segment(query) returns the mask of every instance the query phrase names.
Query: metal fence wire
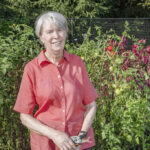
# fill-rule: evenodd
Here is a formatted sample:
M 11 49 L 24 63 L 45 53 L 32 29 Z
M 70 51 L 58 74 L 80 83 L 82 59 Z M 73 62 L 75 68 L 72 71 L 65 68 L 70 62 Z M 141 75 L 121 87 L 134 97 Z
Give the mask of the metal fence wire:
M 97 30 L 96 32 L 95 26 L 100 26 L 102 34 L 111 29 L 113 29 L 118 36 L 121 36 L 122 33 L 125 29 L 125 27 L 124 27 L 126 20 L 129 24 L 129 29 L 130 27 L 129 35 L 132 35 L 139 39 L 146 39 L 147 43 L 145 44 L 150 45 L 150 18 L 93 18 L 95 19 L 87 18 L 80 18 L 78 19 L 68 19 L 69 28 L 70 32 L 69 36 L 69 40 L 76 43 L 82 43 L 84 36 L 87 32 L 88 28 L 91 27 L 91 39 L 93 39 L 94 40 L 97 35 Z M 129 49 L 132 44 L 132 41 L 129 40 L 128 43 Z
M 77 43 L 82 43 L 84 36 L 87 32 L 90 26 L 91 28 L 91 35 L 90 39 L 95 40 L 96 35 L 97 37 L 97 32 L 95 28 L 95 26 L 97 26 L 101 27 L 101 34 L 105 33 L 111 29 L 114 30 L 117 35 L 120 36 L 125 29 L 125 27 L 124 27 L 126 20 L 129 24 L 129 26 L 130 30 L 129 35 L 132 35 L 139 39 L 146 39 L 146 45 L 150 45 L 150 18 L 77 18 L 79 19 L 73 18 L 68 18 L 69 33 L 68 38 L 70 42 Z M 19 23 L 23 23 L 28 25 L 34 28 L 34 23 L 35 19 L 26 18 L 28 19 L 26 20 L 21 18 L 15 17 L 17 18 L 0 18 L 0 24 L 5 21 L 6 22 L 8 21 L 16 24 Z M 132 41 L 128 39 L 128 47 L 129 49 L 132 44 Z

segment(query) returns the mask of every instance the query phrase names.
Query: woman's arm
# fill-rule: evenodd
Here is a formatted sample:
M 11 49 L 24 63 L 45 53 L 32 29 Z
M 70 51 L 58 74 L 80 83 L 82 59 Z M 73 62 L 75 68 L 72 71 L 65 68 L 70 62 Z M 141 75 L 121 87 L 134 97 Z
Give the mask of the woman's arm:
M 88 132 L 89 129 L 92 124 L 93 121 L 95 116 L 96 110 L 96 102 L 95 101 L 91 103 L 86 106 L 86 110 L 87 109 L 85 113 L 84 118 L 83 124 L 81 130 L 81 131 Z M 81 145 L 79 145 L 78 148 L 78 150 L 80 150 L 81 149 Z M 78 136 L 84 135 L 80 132 Z
M 39 134 L 47 137 L 52 140 L 53 140 L 53 141 L 60 149 L 61 150 L 68 150 L 72 149 L 74 150 L 77 148 L 74 145 L 74 144 L 67 134 L 63 132 L 59 131 L 49 127 L 42 123 L 31 115 L 30 114 L 26 114 L 22 113 L 21 112 L 20 117 L 22 124 L 32 131 L 33 131 Z
M 51 128 L 50 128 L 47 126 L 43 124 L 38 120 L 33 117 L 32 115 L 26 114 L 21 113 L 20 115 L 20 119 L 23 125 L 25 126 L 32 131 L 33 131 L 41 135 L 48 137 L 50 139 L 52 139 L 52 135 L 55 134 L 55 130 Z
M 94 100 L 93 102 L 87 105 L 86 108 L 87 109 L 84 116 L 84 121 L 82 126 L 81 131 L 86 131 L 87 133 L 89 129 L 92 124 L 93 121 L 95 116 L 96 110 L 96 103 Z

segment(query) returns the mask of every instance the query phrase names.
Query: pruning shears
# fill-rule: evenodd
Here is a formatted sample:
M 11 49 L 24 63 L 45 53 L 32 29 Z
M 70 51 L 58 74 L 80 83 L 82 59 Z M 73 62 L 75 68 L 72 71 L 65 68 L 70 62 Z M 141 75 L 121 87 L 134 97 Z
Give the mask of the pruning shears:
M 80 145 L 86 142 L 89 142 L 89 138 L 91 137 L 85 138 L 83 138 L 79 136 L 71 136 L 71 138 L 75 145 L 76 146 Z

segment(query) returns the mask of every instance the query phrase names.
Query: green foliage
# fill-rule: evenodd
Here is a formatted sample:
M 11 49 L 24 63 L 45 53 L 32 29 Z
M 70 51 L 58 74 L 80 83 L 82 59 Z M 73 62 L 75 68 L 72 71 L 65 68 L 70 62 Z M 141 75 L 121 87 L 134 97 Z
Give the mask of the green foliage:
M 96 27 L 99 36 L 96 37 L 97 41 L 89 40 L 90 34 L 90 28 L 82 44 L 78 46 L 78 50 L 74 52 L 75 47 L 71 48 L 68 44 L 68 49 L 72 49 L 71 52 L 76 54 L 80 56 L 86 64 L 87 69 L 92 81 L 98 92 L 100 96 L 97 102 L 98 107 L 97 114 L 95 119 L 94 126 L 96 142 L 95 150 L 99 149 L 106 150 L 104 149 L 113 150 L 130 150 L 139 149 L 148 150 L 150 147 L 149 137 L 150 129 L 149 127 L 150 123 L 150 113 L 149 108 L 150 104 L 149 99 L 150 88 L 144 85 L 143 91 L 139 90 L 139 86 L 136 82 L 137 79 L 142 84 L 149 78 L 150 78 L 147 72 L 147 68 L 140 63 L 139 65 L 135 62 L 141 62 L 131 51 L 126 51 L 121 55 L 122 46 L 123 46 L 124 37 L 133 38 L 128 33 L 129 29 L 127 21 L 125 25 L 125 30 L 122 37 L 120 37 L 111 30 L 106 32 L 106 34 L 101 34 L 100 27 Z M 123 71 L 126 54 L 129 54 L 128 59 L 136 64 L 132 66 L 131 63 L 129 68 Z M 117 45 L 112 47 L 113 53 L 108 51 L 108 46 L 113 43 L 118 43 Z M 144 77 L 139 76 L 138 70 L 139 66 L 143 70 Z M 145 48 L 141 45 L 139 45 L 139 51 Z M 130 76 L 134 77 L 129 80 L 127 80 Z M 133 39 L 137 42 L 137 40 Z
M 27 129 L 22 126 L 19 119 L 19 115 L 12 110 L 15 102 L 21 79 L 22 72 L 25 64 L 34 57 L 41 51 L 42 47 L 39 42 L 35 37 L 33 30 L 30 26 L 34 25 L 33 20 L 41 13 L 48 10 L 58 11 L 68 18 L 107 17 L 149 17 L 149 12 L 150 6 L 148 0 L 132 1 L 118 1 L 92 0 L 28 0 L 24 1 L 20 0 L 1 0 L 0 5 L 0 55 L 0 134 L 0 149 L 19 150 L 29 150 L 29 133 Z M 148 87 L 144 86 L 142 91 L 138 90 L 139 86 L 132 80 L 127 83 L 123 78 L 129 77 L 131 75 L 138 76 L 136 68 L 131 68 L 126 71 L 122 71 L 123 57 L 116 54 L 114 58 L 105 51 L 108 45 L 108 41 L 112 39 L 116 41 L 121 40 L 119 36 L 116 35 L 114 31 L 109 31 L 105 34 L 101 31 L 100 27 L 96 27 L 98 36 L 93 38 L 97 41 L 92 41 L 90 36 L 93 29 L 89 29 L 88 33 L 84 37 L 84 41 L 82 44 L 78 45 L 67 44 L 66 47 L 68 51 L 77 55 L 81 56 L 85 63 L 91 79 L 100 97 L 97 101 L 98 109 L 94 124 L 94 127 L 96 143 L 95 150 L 100 149 L 105 150 L 109 149 L 114 150 L 128 150 L 141 149 L 146 150 L 150 149 L 150 131 L 149 127 L 150 125 L 149 106 L 150 92 Z M 146 67 L 143 67 L 142 71 L 144 72 L 145 79 L 141 78 L 138 80 L 141 85 L 149 76 L 146 71 Z M 78 21 L 75 25 L 78 31 L 88 25 L 83 21 L 82 26 L 78 26 Z M 131 38 L 127 31 L 129 29 L 126 25 L 126 30 L 123 35 L 129 38 Z M 139 28 L 142 23 L 137 21 Z M 135 56 L 131 54 L 131 59 L 135 58 Z M 137 31 L 136 27 L 130 30 Z M 114 79 L 112 82 L 112 76 L 113 75 Z M 116 50 L 120 50 L 118 46 Z M 105 96 L 105 91 L 108 94 Z M 106 65 L 106 61 L 109 63 Z
M 105 6 L 105 2 L 106 1 L 102 0 L 98 2 L 90 0 L 64 0 L 35 0 L 26 0 L 25 2 L 21 0 L 15 0 L 17 1 L 11 0 L 5 0 L 7 1 L 3 1 L 1 10 L 2 9 L 7 13 L 7 17 L 11 17 L 11 16 L 15 15 L 19 17 L 27 17 L 34 18 L 42 12 L 45 11 L 50 10 L 54 10 L 64 14 L 64 16 L 68 18 L 83 17 L 94 17 L 98 14 L 103 16 L 107 11 L 109 9 Z M 6 14 L 2 14 L 5 15 L 6 15 Z
M 19 116 L 12 110 L 20 84 L 22 72 L 24 66 L 27 62 L 38 54 L 40 49 L 39 48 L 40 45 L 37 39 L 36 39 L 32 28 L 28 26 L 22 24 L 20 25 L 16 25 L 14 24 L 9 27 L 9 31 L 8 32 L 9 36 L 5 37 L 4 36 L 0 36 L 1 45 L 0 48 L 0 65 L 1 63 L 0 70 L 0 109 L 0 128 L 1 126 L 0 135 L 0 149 L 11 149 L 28 150 L 29 148 L 29 138 L 25 138 L 28 136 L 28 133 L 21 124 L 19 120 Z
M 29 18 L 32 20 L 33 18 L 35 19 L 38 15 L 44 11 L 50 10 L 54 10 L 59 12 L 65 15 L 65 17 L 70 18 L 85 18 L 90 17 L 88 18 L 95 17 L 112 17 L 116 18 L 121 17 L 129 17 L 127 18 L 134 17 L 141 17 L 141 18 L 145 17 L 149 17 L 149 8 L 150 4 L 148 0 L 144 0 L 136 1 L 138 0 L 129 1 L 127 2 L 123 0 L 124 1 L 116 0 L 117 1 L 109 0 L 110 1 L 102 0 L 28 0 L 24 1 L 20 0 L 2 0 L 0 3 L 0 9 L 1 13 L 0 15 L 1 17 L 5 17 L 7 18 L 12 17 L 24 19 Z M 15 18 L 14 21 L 16 20 Z
M 108 17 L 121 18 L 148 18 L 149 16 L 149 8 L 150 10 L 149 0 L 132 0 L 128 1 L 124 0 L 119 0 L 113 1 L 115 0 L 108 0 L 110 1 L 106 1 L 106 6 L 109 7 L 110 7 L 109 12 L 110 13 L 106 14 Z
M 127 22 L 122 37 L 118 37 L 113 30 L 108 31 L 104 34 L 101 34 L 102 32 L 100 27 L 96 27 L 98 36 L 95 37 L 95 41 L 90 39 L 91 33 L 91 27 L 84 38 L 83 43 L 78 45 L 66 44 L 66 49 L 70 52 L 80 56 L 84 60 L 91 80 L 99 94 L 99 98 L 97 101 L 97 114 L 94 123 L 94 127 L 96 143 L 95 150 L 99 149 L 106 150 L 128 150 L 141 149 L 146 150 L 150 149 L 150 117 L 149 106 L 150 108 L 149 97 L 150 90 L 145 84 L 142 90 L 139 90 L 139 85 L 135 82 L 135 78 L 140 83 L 144 83 L 149 77 L 149 76 L 146 70 L 146 65 L 139 64 L 142 69 L 144 76 L 141 78 L 138 73 L 138 67 L 131 66 L 127 69 L 123 71 L 124 61 L 128 52 L 128 60 L 136 62 L 139 61 L 135 55 L 131 51 L 124 51 L 123 55 L 120 54 L 124 41 L 124 37 L 133 38 L 128 33 L 129 29 Z M 0 82 L 1 86 L 0 93 L 0 124 L 1 128 L 0 133 L 0 149 L 8 149 L 29 150 L 29 132 L 20 124 L 19 115 L 12 110 L 16 98 L 20 83 L 22 72 L 25 64 L 39 53 L 42 49 L 42 47 L 37 39 L 36 39 L 32 28 L 23 24 L 18 25 L 12 24 L 9 28 L 7 37 L 0 36 L 0 61 L 1 65 L 0 70 Z M 114 44 L 108 52 L 108 46 L 113 43 Z M 146 49 L 140 45 L 139 45 L 139 49 Z M 131 76 L 134 77 L 130 80 L 126 79 Z M 139 42 L 136 39 L 135 42 Z

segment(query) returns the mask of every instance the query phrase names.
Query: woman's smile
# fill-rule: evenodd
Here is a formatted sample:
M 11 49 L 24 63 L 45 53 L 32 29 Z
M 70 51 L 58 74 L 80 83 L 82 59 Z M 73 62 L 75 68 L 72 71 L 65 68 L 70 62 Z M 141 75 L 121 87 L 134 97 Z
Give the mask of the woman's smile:
M 54 44 L 56 46 L 60 46 L 61 45 L 61 41 L 55 41 L 57 42 L 52 42 L 52 44 Z
M 50 55 L 54 55 L 52 56 L 58 55 L 56 56 L 61 55 L 62 55 L 64 48 L 66 39 L 66 35 L 67 35 L 66 31 L 62 29 L 60 29 L 53 24 L 51 24 L 47 21 L 46 21 L 43 26 L 43 31 L 41 36 L 40 37 L 40 38 L 44 45 L 46 49 L 49 54 Z

